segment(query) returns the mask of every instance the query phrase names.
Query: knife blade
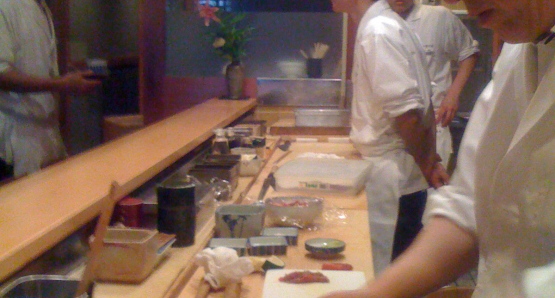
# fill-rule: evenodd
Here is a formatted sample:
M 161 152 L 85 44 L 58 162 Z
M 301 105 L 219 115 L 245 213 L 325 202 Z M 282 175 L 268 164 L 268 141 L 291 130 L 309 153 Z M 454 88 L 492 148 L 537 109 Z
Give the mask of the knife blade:
M 258 202 L 262 202 L 264 199 L 265 195 L 267 191 L 270 186 L 275 189 L 275 178 L 273 172 L 271 172 L 264 181 L 260 192 L 258 198 Z

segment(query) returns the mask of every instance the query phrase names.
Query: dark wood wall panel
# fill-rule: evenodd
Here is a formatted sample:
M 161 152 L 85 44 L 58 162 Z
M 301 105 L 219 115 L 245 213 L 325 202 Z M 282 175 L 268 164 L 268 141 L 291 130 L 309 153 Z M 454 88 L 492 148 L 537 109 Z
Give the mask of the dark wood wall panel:
M 140 110 L 147 125 L 158 120 L 163 108 L 162 95 L 163 80 L 165 75 L 165 14 L 166 0 L 141 0 L 139 10 L 140 17 L 139 38 L 139 53 L 140 57 L 139 68 L 139 92 Z

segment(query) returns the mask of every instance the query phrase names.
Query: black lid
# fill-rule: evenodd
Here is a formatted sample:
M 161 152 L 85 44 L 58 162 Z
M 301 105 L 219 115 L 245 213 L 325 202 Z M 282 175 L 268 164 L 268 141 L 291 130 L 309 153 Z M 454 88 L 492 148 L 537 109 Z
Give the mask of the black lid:
M 193 206 L 195 203 L 195 186 L 199 183 L 196 179 L 191 176 L 187 175 L 182 177 L 171 177 L 158 185 L 156 191 L 157 192 L 158 204 L 161 206 Z

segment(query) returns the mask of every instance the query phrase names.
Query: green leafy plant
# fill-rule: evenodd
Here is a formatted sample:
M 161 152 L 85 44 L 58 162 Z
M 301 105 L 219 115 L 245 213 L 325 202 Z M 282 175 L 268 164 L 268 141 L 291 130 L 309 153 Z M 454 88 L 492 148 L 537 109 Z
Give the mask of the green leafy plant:
M 198 5 L 200 17 L 204 19 L 205 26 L 210 27 L 210 30 L 206 33 L 216 52 L 219 56 L 228 60 L 233 63 L 239 63 L 241 57 L 246 56 L 245 46 L 254 28 L 251 26 L 240 26 L 246 15 L 243 13 L 233 13 L 221 11 L 219 8 L 210 6 L 208 2 L 204 5 Z

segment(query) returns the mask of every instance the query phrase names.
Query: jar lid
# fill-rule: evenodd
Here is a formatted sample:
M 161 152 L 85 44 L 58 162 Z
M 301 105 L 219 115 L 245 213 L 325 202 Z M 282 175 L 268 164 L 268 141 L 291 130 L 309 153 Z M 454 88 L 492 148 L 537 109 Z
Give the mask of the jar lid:
M 167 207 L 176 206 L 191 206 L 195 205 L 195 186 L 201 184 L 198 180 L 192 176 L 188 175 L 176 175 L 178 176 L 173 176 L 167 179 L 158 185 L 156 190 L 158 205 Z
M 194 187 L 200 184 L 199 180 L 193 176 L 189 175 L 184 175 L 182 176 L 174 176 L 169 178 L 165 180 L 161 183 L 160 182 L 159 187 L 165 188 L 176 189 L 189 188 Z
M 142 200 L 137 198 L 131 197 L 127 196 L 129 197 L 125 197 L 119 201 L 118 202 L 117 204 L 121 206 L 131 206 L 140 205 L 144 202 Z

